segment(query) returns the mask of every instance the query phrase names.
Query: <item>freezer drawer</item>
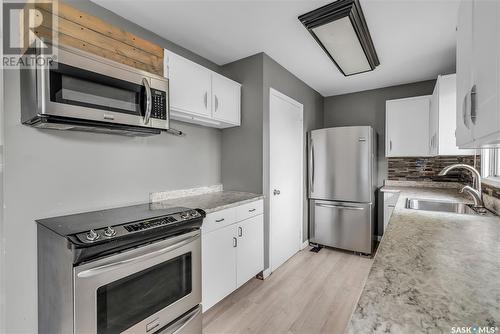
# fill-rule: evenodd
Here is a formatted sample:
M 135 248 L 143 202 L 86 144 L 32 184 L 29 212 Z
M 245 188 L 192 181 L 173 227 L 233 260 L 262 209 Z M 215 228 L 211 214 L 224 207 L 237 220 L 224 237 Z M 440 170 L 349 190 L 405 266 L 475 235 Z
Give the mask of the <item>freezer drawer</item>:
M 373 249 L 374 219 L 373 215 L 374 213 L 372 204 L 315 200 L 310 200 L 310 242 L 323 245 L 348 250 L 369 254 L 371 254 Z

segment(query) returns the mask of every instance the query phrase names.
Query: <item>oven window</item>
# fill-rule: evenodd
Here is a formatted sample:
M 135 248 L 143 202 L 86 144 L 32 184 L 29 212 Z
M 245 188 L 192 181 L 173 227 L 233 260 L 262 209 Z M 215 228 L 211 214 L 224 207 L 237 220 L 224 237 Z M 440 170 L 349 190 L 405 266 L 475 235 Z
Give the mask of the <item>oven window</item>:
M 57 70 L 50 70 L 50 99 L 55 102 L 109 111 L 112 111 L 140 116 L 144 101 L 142 100 L 143 90 L 142 85 L 135 84 L 66 65 L 60 63 Z
M 191 252 L 183 255 L 101 287 L 97 291 L 97 334 L 121 332 L 187 295 L 192 291 L 192 271 Z

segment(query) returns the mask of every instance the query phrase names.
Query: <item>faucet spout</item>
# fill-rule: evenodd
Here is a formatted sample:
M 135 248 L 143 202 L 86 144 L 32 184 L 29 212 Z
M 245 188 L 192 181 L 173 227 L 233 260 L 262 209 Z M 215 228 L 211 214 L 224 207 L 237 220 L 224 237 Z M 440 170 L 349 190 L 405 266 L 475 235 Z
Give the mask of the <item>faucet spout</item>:
M 460 193 L 467 192 L 473 199 L 475 208 L 483 208 L 484 206 L 481 194 L 475 189 L 467 185 L 468 186 L 464 186 L 460 191 Z
M 469 165 L 465 164 L 454 164 L 446 167 L 442 169 L 440 173 L 437 175 L 442 176 L 447 175 L 451 170 L 456 169 L 465 169 L 471 172 L 473 175 L 475 185 L 475 189 L 482 195 L 481 182 L 481 176 L 479 172 L 473 167 Z

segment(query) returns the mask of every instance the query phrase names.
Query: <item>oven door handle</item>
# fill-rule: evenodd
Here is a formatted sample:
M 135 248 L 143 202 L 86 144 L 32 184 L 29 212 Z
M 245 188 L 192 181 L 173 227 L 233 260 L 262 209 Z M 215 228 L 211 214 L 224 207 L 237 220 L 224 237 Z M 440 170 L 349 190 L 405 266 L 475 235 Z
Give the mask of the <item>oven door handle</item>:
M 190 243 L 200 237 L 198 233 L 197 235 L 189 237 L 178 242 L 174 244 L 149 253 L 144 254 L 134 257 L 108 264 L 85 270 L 77 274 L 78 278 L 86 278 L 95 276 L 109 271 L 114 270 L 124 265 L 140 261 L 151 259 L 159 256 L 165 253 L 172 251 L 185 245 Z
M 143 78 L 142 82 L 145 88 L 146 94 L 146 110 L 144 118 L 144 123 L 147 124 L 149 123 L 150 118 L 152 110 L 152 95 L 149 83 L 147 79 L 148 78 Z

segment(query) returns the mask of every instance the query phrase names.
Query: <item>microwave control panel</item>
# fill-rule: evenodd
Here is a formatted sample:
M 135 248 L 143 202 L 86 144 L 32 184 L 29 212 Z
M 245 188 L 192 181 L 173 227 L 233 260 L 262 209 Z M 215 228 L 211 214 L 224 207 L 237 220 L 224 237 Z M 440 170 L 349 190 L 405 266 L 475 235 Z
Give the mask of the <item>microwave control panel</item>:
M 153 118 L 165 120 L 167 119 L 167 110 L 168 106 L 167 101 L 166 92 L 161 90 L 151 89 L 152 99 L 152 104 L 151 117 Z

